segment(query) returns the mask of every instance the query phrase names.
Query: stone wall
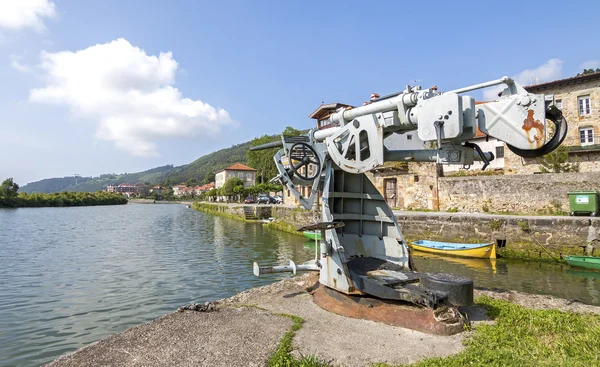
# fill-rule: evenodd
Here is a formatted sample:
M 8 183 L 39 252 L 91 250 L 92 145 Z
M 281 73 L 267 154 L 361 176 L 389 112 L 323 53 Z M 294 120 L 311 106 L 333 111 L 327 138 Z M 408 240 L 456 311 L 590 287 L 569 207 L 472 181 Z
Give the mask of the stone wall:
M 505 246 L 497 249 L 500 256 L 519 258 L 557 260 L 561 260 L 567 255 L 586 255 L 586 246 L 591 232 L 591 239 L 600 237 L 600 219 L 594 218 L 558 217 L 528 217 L 489 215 L 476 215 L 445 213 L 403 213 L 396 216 L 403 233 L 408 241 L 423 239 L 463 243 L 481 243 L 505 241 Z M 592 255 L 599 256 L 600 247 L 595 239 L 589 248 Z
M 411 163 L 404 169 L 383 169 L 367 173 L 367 177 L 371 180 L 380 193 L 386 197 L 385 188 L 386 180 L 396 180 L 396 196 L 395 205 L 392 204 L 395 200 L 388 200 L 388 203 L 395 208 L 402 209 L 423 209 L 438 210 L 437 193 L 437 186 L 438 166 L 434 163 Z
M 569 202 L 567 193 L 571 191 L 590 190 L 600 190 L 600 173 L 561 173 L 557 174 L 515 175 L 464 177 L 447 177 L 439 178 L 439 195 L 440 211 L 457 210 L 463 212 L 479 212 L 533 214 L 547 214 L 551 211 L 569 211 Z

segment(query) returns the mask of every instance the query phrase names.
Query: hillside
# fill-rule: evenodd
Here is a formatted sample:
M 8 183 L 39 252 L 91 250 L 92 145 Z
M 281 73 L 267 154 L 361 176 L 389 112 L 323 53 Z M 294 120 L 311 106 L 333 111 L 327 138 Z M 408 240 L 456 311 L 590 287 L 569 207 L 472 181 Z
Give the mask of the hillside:
M 194 161 L 186 165 L 175 167 L 165 175 L 163 179 L 156 182 L 165 185 L 172 185 L 187 181 L 189 179 L 194 178 L 200 183 L 214 181 L 214 173 L 219 170 L 238 162 L 242 163 L 246 163 L 246 153 L 250 146 L 251 142 L 249 141 L 244 143 L 240 144 L 211 153 L 201 157 Z
M 107 185 L 123 183 L 155 183 L 161 181 L 167 173 L 175 169 L 171 164 L 137 173 L 113 174 L 104 174 L 97 177 L 79 177 L 77 187 L 75 187 L 75 177 L 54 178 L 46 179 L 30 183 L 21 187 L 19 192 L 36 193 L 49 193 L 67 191 L 88 192 L 92 192 L 105 189 Z
M 199 183 L 213 181 L 215 172 L 237 162 L 246 163 L 246 152 L 252 143 L 250 141 L 235 145 L 203 156 L 188 164 L 180 166 L 167 165 L 136 173 L 114 174 L 104 174 L 97 177 L 79 177 L 77 187 L 75 187 L 75 177 L 50 178 L 30 183 L 21 187 L 19 191 L 30 193 L 49 193 L 67 191 L 92 192 L 105 189 L 107 185 L 123 183 L 135 184 L 140 183 L 172 185 L 195 178 Z M 278 138 L 274 135 L 273 140 Z

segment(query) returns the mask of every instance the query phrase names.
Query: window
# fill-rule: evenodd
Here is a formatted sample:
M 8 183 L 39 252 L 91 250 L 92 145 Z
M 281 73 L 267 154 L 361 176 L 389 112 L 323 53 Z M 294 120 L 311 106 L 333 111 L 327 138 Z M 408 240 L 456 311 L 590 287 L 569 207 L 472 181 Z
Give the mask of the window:
M 562 101 L 561 99 L 557 99 L 555 103 L 556 107 L 561 110 L 562 110 Z
M 494 158 L 504 158 L 504 146 L 498 146 L 494 149 L 496 149 L 496 157 Z
M 407 134 L 407 140 L 412 140 L 412 135 L 411 134 Z
M 578 97 L 579 115 L 591 115 L 590 96 L 588 95 L 586 96 L 582 96 Z
M 414 183 L 419 182 L 419 176 L 418 175 L 414 175 L 414 182 L 416 182 Z
M 580 139 L 580 144 L 583 145 L 589 145 L 594 144 L 594 131 L 592 127 L 589 127 L 585 128 L 581 128 L 579 129 Z

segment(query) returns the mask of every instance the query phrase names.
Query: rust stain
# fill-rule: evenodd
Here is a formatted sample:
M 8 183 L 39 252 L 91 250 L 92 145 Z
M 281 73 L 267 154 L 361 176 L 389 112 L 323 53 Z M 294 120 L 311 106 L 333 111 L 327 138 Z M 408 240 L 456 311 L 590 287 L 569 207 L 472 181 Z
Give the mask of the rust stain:
M 524 120 L 522 128 L 526 133 L 529 143 L 535 145 L 535 148 L 540 148 L 543 144 L 544 125 L 538 120 L 534 119 L 534 110 L 529 110 L 527 118 Z
M 370 297 L 345 295 L 319 284 L 312 294 L 314 303 L 323 309 L 336 314 L 352 318 L 369 320 L 385 324 L 407 328 L 431 334 L 442 335 L 452 335 L 463 331 L 464 320 L 456 309 L 452 307 L 448 308 L 444 307 L 436 310 L 424 308 L 398 301 L 384 300 Z

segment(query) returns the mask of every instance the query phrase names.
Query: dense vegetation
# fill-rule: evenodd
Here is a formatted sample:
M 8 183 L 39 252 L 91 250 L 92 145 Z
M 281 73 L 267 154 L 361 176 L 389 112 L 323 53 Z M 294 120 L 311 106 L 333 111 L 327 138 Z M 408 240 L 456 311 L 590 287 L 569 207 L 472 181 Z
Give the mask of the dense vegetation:
M 273 156 L 282 148 L 278 147 L 269 149 L 257 151 L 252 151 L 248 150 L 246 153 L 247 164 L 251 167 L 257 169 L 257 183 L 265 183 L 278 174 L 277 168 L 274 163 Z M 274 136 L 264 135 L 260 137 L 253 139 L 250 143 L 251 146 L 256 146 L 280 140 L 281 136 Z M 298 136 L 304 132 L 288 126 L 282 133 L 285 136 Z
M 233 177 L 226 181 L 222 188 L 218 189 L 214 188 L 202 194 L 201 198 L 204 200 L 216 201 L 217 197 L 225 198 L 229 201 L 240 201 L 249 196 L 254 196 L 261 193 L 280 192 L 284 189 L 281 185 L 270 183 L 262 183 L 249 187 L 244 187 L 242 180 L 236 177 Z
M 154 183 L 159 183 L 163 186 L 171 186 L 182 182 L 186 182 L 191 179 L 195 179 L 200 184 L 212 182 L 214 181 L 215 172 L 227 167 L 235 163 L 242 163 L 246 164 L 246 152 L 250 146 L 250 141 L 240 144 L 205 155 L 186 165 L 176 167 L 169 171 L 162 180 L 151 182 Z
M 24 192 L 18 193 L 19 186 L 10 178 L 0 184 L 0 207 L 56 207 L 79 206 L 106 205 L 127 204 L 127 199 L 119 194 L 99 191 L 94 193 L 84 192 L 65 192 L 50 194 L 37 193 L 29 194 Z

